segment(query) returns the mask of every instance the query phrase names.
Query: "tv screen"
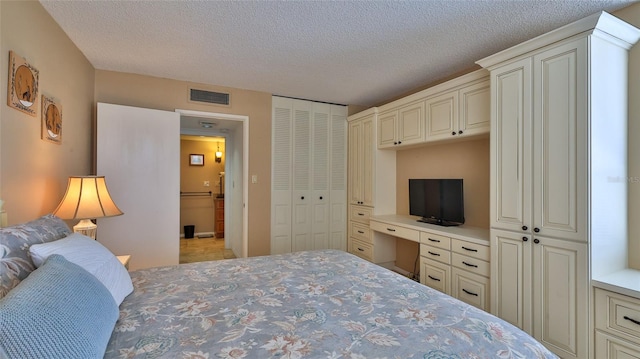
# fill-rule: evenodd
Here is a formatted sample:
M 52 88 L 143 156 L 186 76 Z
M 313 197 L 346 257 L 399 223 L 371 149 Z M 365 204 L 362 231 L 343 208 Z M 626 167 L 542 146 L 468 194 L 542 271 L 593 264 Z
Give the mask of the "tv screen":
M 409 194 L 410 214 L 421 217 L 422 218 L 418 221 L 446 226 L 452 226 L 464 224 L 463 179 L 409 179 Z

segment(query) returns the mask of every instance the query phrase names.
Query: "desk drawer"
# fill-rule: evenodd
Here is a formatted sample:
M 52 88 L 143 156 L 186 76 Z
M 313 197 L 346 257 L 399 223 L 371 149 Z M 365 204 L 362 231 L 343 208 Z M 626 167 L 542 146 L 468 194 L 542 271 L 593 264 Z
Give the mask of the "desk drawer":
M 490 269 L 489 262 L 481 260 L 454 252 L 451 255 L 451 259 L 452 265 L 467 271 L 483 276 L 488 277 L 490 273 Z
M 447 264 L 451 264 L 451 254 L 449 251 L 438 248 L 431 247 L 424 244 L 420 244 L 420 255 L 423 257 L 438 261 Z
M 640 345 L 640 300 L 635 298 L 611 292 L 596 288 L 595 295 L 596 317 L 595 324 L 597 328 L 622 337 L 635 343 Z
M 488 244 L 486 245 L 482 245 L 461 240 L 453 238 L 451 243 L 452 247 L 452 251 L 466 255 L 472 257 L 486 261 L 490 261 L 490 252 Z
M 371 243 L 371 232 L 368 225 L 363 224 L 358 222 L 350 221 L 349 224 L 349 235 L 364 241 Z
M 421 258 L 421 283 L 442 292 L 446 294 L 450 294 L 450 266 L 422 257 Z
M 371 208 L 352 205 L 349 208 L 349 218 L 350 220 L 359 222 L 369 224 L 370 217 L 372 213 L 372 208 Z
M 369 261 L 373 261 L 373 245 L 359 240 L 351 237 L 350 241 L 350 245 L 349 252 L 362 258 Z
M 386 233 L 393 236 L 406 239 L 417 242 L 421 241 L 420 240 L 420 232 L 416 230 L 410 229 L 403 227 L 397 226 L 371 220 L 370 223 L 370 227 L 371 229 L 379 232 Z
M 450 250 L 451 246 L 451 238 L 427 232 L 420 232 L 420 242 L 428 245 L 432 247 L 436 247 L 441 248 L 446 250 Z
M 489 309 L 489 279 L 485 277 L 479 276 L 460 270 L 456 268 L 452 268 L 451 278 L 452 282 L 452 296 L 483 310 L 488 311 Z

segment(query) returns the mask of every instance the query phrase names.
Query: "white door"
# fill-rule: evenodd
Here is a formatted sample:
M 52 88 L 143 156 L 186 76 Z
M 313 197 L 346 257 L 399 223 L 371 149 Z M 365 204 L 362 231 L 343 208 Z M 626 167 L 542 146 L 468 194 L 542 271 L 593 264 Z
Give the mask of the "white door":
M 331 120 L 330 133 L 331 140 L 329 161 L 330 163 L 330 174 L 329 178 L 330 186 L 330 221 L 329 225 L 330 231 L 330 242 L 328 248 L 347 251 L 347 196 L 346 192 L 347 188 L 347 157 L 346 153 L 347 149 L 347 106 L 331 105 Z
M 330 129 L 331 105 L 322 103 L 313 103 L 312 128 L 311 176 L 312 188 L 310 201 L 312 208 L 312 223 L 313 249 L 324 249 L 329 248 L 330 210 L 330 193 L 329 188 L 330 184 L 329 177 L 330 173 L 329 169 L 330 163 L 330 159 L 329 155 L 330 149 Z
M 291 99 L 273 96 L 272 101 L 272 187 L 271 199 L 272 203 L 271 208 L 271 254 L 291 253 L 292 239 L 291 229 L 292 225 L 291 220 L 292 216 L 291 205 L 292 198 L 291 193 L 291 169 L 292 165 L 291 152 L 291 138 L 292 118 Z
M 300 100 L 293 100 L 293 136 L 292 140 L 293 146 L 293 169 L 292 208 L 293 212 L 292 241 L 292 251 L 296 251 L 309 250 L 313 249 L 312 224 L 312 212 L 311 171 L 312 167 L 311 146 L 311 138 L 312 102 Z
M 128 254 L 132 256 L 130 267 L 134 269 L 165 265 L 173 265 L 179 263 L 179 204 L 180 178 L 179 167 L 180 145 L 179 139 L 180 129 L 179 113 L 101 103 L 97 104 L 97 174 L 105 176 L 109 190 L 115 202 L 124 213 L 122 216 L 99 219 L 97 239 L 114 253 L 118 255 Z

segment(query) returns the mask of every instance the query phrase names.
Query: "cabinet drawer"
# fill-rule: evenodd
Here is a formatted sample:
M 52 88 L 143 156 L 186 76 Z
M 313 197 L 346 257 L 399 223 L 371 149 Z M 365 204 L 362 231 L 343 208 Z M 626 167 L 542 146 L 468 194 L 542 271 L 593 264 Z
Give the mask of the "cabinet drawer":
M 489 279 L 485 277 L 476 275 L 456 268 L 452 268 L 452 296 L 485 311 L 489 311 Z
M 420 241 L 419 231 L 402 227 L 379 222 L 372 220 L 370 223 L 370 228 L 376 231 L 389 234 L 393 236 L 402 238 L 418 242 Z
M 611 333 L 632 341 L 640 346 L 640 300 L 620 294 L 611 292 L 596 288 L 595 294 L 596 316 L 595 324 L 597 328 Z
M 350 245 L 349 252 L 362 258 L 369 261 L 373 261 L 373 245 L 359 240 L 354 238 L 350 238 Z
M 429 246 L 441 248 L 447 250 L 451 250 L 451 238 L 427 232 L 420 232 L 420 242 L 429 245 Z
M 366 225 L 361 223 L 350 221 L 349 224 L 349 236 L 354 237 L 367 242 L 371 243 L 371 236 L 369 227 Z
M 490 260 L 490 251 L 488 245 L 482 245 L 461 240 L 453 238 L 451 243 L 452 251 L 483 260 L 488 261 Z
M 421 256 L 421 283 L 446 294 L 450 294 L 450 266 L 425 258 Z
M 370 217 L 372 213 L 372 208 L 351 205 L 349 208 L 349 215 L 350 220 L 359 222 L 369 224 Z
M 640 346 L 623 340 L 599 331 L 596 331 L 595 350 L 595 357 L 599 359 L 640 359 Z
M 451 259 L 452 265 L 464 270 L 483 276 L 488 277 L 490 273 L 490 267 L 488 262 L 454 252 L 451 255 Z
M 423 257 L 438 261 L 447 264 L 451 264 L 451 254 L 449 251 L 438 248 L 431 247 L 421 243 L 420 248 L 420 255 Z

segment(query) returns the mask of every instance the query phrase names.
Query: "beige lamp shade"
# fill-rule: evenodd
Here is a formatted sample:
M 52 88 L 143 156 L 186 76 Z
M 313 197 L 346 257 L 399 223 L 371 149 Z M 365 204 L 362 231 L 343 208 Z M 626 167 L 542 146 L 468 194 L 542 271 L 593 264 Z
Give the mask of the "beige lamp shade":
M 73 176 L 68 178 L 68 185 L 64 197 L 53 214 L 63 219 L 81 219 L 82 221 L 76 226 L 74 226 L 74 231 L 85 234 L 95 239 L 95 224 L 91 223 L 90 219 L 122 215 L 123 213 L 116 205 L 111 198 L 107 188 L 104 176 L 81 176 L 75 177 Z

